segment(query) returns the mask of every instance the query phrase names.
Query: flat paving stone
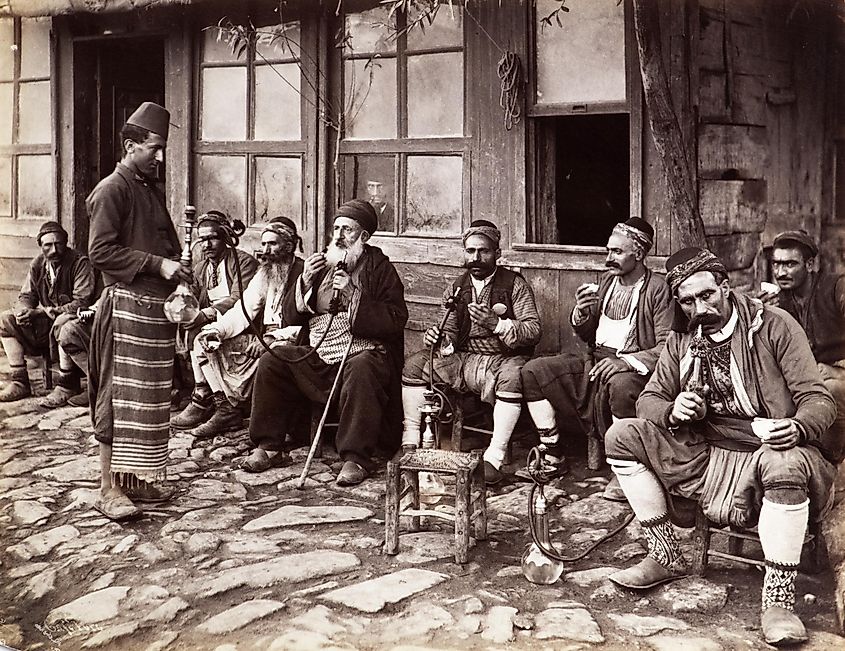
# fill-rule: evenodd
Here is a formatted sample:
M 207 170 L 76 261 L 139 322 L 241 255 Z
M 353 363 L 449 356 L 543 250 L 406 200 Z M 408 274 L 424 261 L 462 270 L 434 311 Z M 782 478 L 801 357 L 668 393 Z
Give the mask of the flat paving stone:
M 620 569 L 617 567 L 605 566 L 567 573 L 563 576 L 565 581 L 582 587 L 586 587 L 605 580 L 611 574 L 612 574 Z
M 505 644 L 513 640 L 514 634 L 513 619 L 519 610 L 510 606 L 493 606 L 487 614 L 481 636 L 484 639 L 499 644 Z
M 655 635 L 648 638 L 647 643 L 656 651 L 722 651 L 723 647 L 719 642 L 705 637 L 685 635 Z
M 593 526 L 608 524 L 620 524 L 624 517 L 630 513 L 630 507 L 625 503 L 612 502 L 604 499 L 599 496 L 590 496 L 575 502 L 566 504 L 557 509 L 555 516 L 558 521 L 570 524 L 583 524 Z
M 73 539 L 79 537 L 80 533 L 73 525 L 64 525 L 62 526 L 53 528 L 41 533 L 34 534 L 26 538 L 21 542 L 15 545 L 8 547 L 7 551 L 24 560 L 28 560 L 48 554 L 58 545 Z
M 419 643 L 431 637 L 434 632 L 454 624 L 454 617 L 443 607 L 430 603 L 419 604 L 415 603 L 413 607 L 399 617 L 390 618 L 384 625 L 384 631 L 379 638 L 384 642 L 397 642 L 403 640 L 409 640 Z
M 286 606 L 283 602 L 271 600 L 255 599 L 237 605 L 214 616 L 197 626 L 197 630 L 207 633 L 217 635 L 229 633 L 244 627 L 252 622 L 278 611 Z
M 95 648 L 109 644 L 117 640 L 131 635 L 137 631 L 140 624 L 136 621 L 130 621 L 124 623 L 104 628 L 89 638 L 82 644 L 82 648 Z
M 20 500 L 13 503 L 12 517 L 15 522 L 20 525 L 29 525 L 49 518 L 54 512 L 36 500 Z
M 728 597 L 728 588 L 727 584 L 715 583 L 702 578 L 693 577 L 678 581 L 664 587 L 656 597 L 656 601 L 674 613 L 715 613 L 721 610 L 726 605 Z
M 388 604 L 396 603 L 410 596 L 428 589 L 440 583 L 449 577 L 445 574 L 417 568 L 408 568 L 323 594 L 320 598 L 365 612 L 379 612 Z
M 244 512 L 241 507 L 233 505 L 226 505 L 221 507 L 215 507 L 203 508 L 187 512 L 180 519 L 165 525 L 160 531 L 161 537 L 167 537 L 178 531 L 204 531 L 229 530 L 234 528 L 242 520 Z
M 51 625 L 61 620 L 69 620 L 85 624 L 94 624 L 112 619 L 117 616 L 120 611 L 120 603 L 126 596 L 131 588 L 127 586 L 114 586 L 89 593 L 50 611 L 45 620 L 46 624 Z
M 603 643 L 605 639 L 598 624 L 586 608 L 549 608 L 536 615 L 535 622 L 534 637 L 541 640 L 552 639 L 566 639 L 578 642 Z
M 525 513 L 531 487 L 528 483 L 520 486 L 516 489 L 504 494 L 487 497 L 487 505 L 489 515 L 494 516 L 500 513 L 511 515 Z M 552 502 L 560 496 L 566 494 L 561 490 L 551 486 L 545 487 L 545 494 L 548 501 Z
M 232 477 L 237 482 L 249 486 L 264 486 L 281 482 L 299 476 L 301 472 L 301 468 L 298 469 L 292 465 L 280 468 L 272 468 L 266 471 L 259 473 L 251 473 L 241 470 L 237 470 L 232 473 Z
M 285 505 L 258 518 L 252 520 L 243 525 L 243 530 L 248 532 L 274 528 L 318 524 L 358 521 L 372 517 L 373 512 L 367 508 L 350 506 L 309 506 Z
M 419 532 L 402 534 L 399 539 L 399 553 L 394 558 L 397 563 L 417 564 L 426 563 L 434 560 L 454 557 L 454 532 Z M 470 546 L 475 546 L 475 540 L 470 538 Z
M 279 583 L 293 583 L 344 572 L 359 566 L 361 561 L 353 554 L 322 549 L 299 554 L 279 555 L 269 560 L 254 564 L 239 566 L 216 573 L 212 578 L 206 579 L 186 588 L 186 592 L 198 594 L 203 597 L 209 597 L 242 586 L 249 586 L 254 588 L 265 587 Z
M 621 614 L 609 613 L 608 618 L 614 622 L 615 626 L 627 634 L 639 637 L 647 637 L 665 630 L 670 630 L 683 631 L 689 629 L 689 625 L 685 622 L 679 619 L 660 615 L 652 616 L 646 616 L 629 613 Z
M 189 603 L 180 597 L 174 596 L 158 606 L 147 614 L 144 618 L 145 621 L 151 621 L 161 623 L 169 623 L 181 612 L 189 607 Z
M 171 648 L 173 643 L 175 642 L 179 634 L 173 631 L 165 631 L 154 641 L 140 651 L 165 651 Z
M 234 482 L 225 482 L 220 480 L 203 478 L 193 480 L 190 484 L 188 495 L 199 499 L 212 500 L 219 502 L 232 501 L 234 500 L 239 502 L 245 500 L 247 495 L 246 488 L 241 484 Z
M 100 468 L 98 458 L 93 456 L 84 456 L 77 459 L 65 462 L 59 465 L 34 470 L 33 475 L 42 478 L 65 483 L 80 481 L 100 481 Z

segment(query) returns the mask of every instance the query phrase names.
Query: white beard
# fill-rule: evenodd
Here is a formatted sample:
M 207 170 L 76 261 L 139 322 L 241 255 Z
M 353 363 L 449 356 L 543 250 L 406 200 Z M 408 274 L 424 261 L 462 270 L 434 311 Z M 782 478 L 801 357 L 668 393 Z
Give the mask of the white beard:
M 347 272 L 351 272 L 357 265 L 364 252 L 364 243 L 360 238 L 347 248 L 339 247 L 333 239 L 329 244 L 325 254 L 327 263 L 331 267 L 335 267 L 340 262 L 345 260 Z

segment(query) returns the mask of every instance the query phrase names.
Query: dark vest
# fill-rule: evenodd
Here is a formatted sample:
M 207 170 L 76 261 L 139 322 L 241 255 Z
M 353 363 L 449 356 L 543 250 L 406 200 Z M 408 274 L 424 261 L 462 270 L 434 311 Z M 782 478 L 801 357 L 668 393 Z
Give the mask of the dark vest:
M 779 295 L 779 306 L 789 312 L 803 327 L 808 337 L 816 361 L 828 364 L 845 359 L 845 319 L 839 311 L 836 296 L 836 285 L 841 276 L 823 273 L 814 274 L 812 290 L 803 311 L 790 291 L 781 291 Z
M 492 280 L 487 305 L 492 306 L 498 303 L 505 305 L 507 311 L 499 318 L 515 319 L 512 298 L 514 284 L 516 277 L 522 275 L 503 267 L 498 267 Z M 469 301 L 465 299 L 458 302 L 455 309 L 458 323 L 458 335 L 457 350 L 461 350 L 469 337 L 471 322 L 467 307 Z M 505 345 L 494 335 L 498 342 L 499 354 L 507 356 L 533 356 L 534 346 L 525 346 L 513 349 Z M 473 297 L 471 277 L 468 271 L 454 281 L 452 287 L 453 294 L 460 287 L 462 297 Z
M 52 288 L 49 286 L 46 267 L 47 262 L 43 255 L 37 256 L 31 264 L 30 273 L 33 286 L 37 293 L 39 304 L 44 307 L 57 307 L 73 301 L 74 279 L 74 273 L 77 262 L 83 255 L 71 248 L 67 248 L 64 253 L 58 273 Z

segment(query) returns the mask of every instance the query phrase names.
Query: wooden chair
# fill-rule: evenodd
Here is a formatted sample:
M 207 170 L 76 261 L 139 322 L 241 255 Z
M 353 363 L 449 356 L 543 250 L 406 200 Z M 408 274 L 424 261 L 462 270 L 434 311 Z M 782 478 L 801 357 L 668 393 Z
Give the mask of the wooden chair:
M 452 451 L 464 452 L 464 436 L 466 432 L 492 437 L 493 433 L 492 426 L 492 408 L 480 401 L 477 395 L 470 393 L 460 393 L 450 388 L 446 389 L 439 387 L 448 399 L 451 413 L 446 415 L 442 422 L 451 423 L 451 431 L 449 447 Z M 486 427 L 473 426 L 466 424 L 469 419 L 471 421 L 479 417 L 483 418 Z M 504 461 L 504 465 L 510 463 L 512 455 L 512 440 L 508 445 Z M 476 403 L 475 408 L 467 413 L 466 406 L 466 401 L 472 401 Z M 443 446 L 438 440 L 438 448 Z
M 696 512 L 694 538 L 694 553 L 692 569 L 697 576 L 705 575 L 710 558 L 719 558 L 759 567 L 765 567 L 765 560 L 742 554 L 745 541 L 759 542 L 759 537 L 755 530 L 719 525 L 710 521 L 699 506 Z M 802 554 L 802 566 L 807 572 L 816 573 L 823 564 L 825 554 L 820 532 L 820 523 L 810 521 L 804 541 L 805 550 L 809 551 L 805 558 Z M 728 552 L 711 549 L 712 535 L 727 537 Z

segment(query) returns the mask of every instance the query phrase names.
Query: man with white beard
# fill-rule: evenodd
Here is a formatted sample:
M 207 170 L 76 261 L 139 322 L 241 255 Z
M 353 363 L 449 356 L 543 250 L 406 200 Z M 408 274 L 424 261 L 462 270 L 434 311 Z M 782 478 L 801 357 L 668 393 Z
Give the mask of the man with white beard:
M 243 425 L 241 406 L 249 402 L 254 374 L 265 348 L 248 326 L 260 313 L 263 338 L 270 348 L 292 341 L 300 328 L 282 327 L 281 302 L 285 292 L 302 271 L 304 262 L 294 255 L 299 238 L 295 224 L 287 217 L 277 217 L 265 226 L 261 234 L 260 267 L 245 289 L 242 298 L 214 321 L 204 326 L 195 339 L 191 357 L 198 387 L 204 385 L 211 393 L 214 404 L 212 412 L 189 433 L 198 438 L 207 438 L 238 429 Z M 189 420 L 193 415 L 184 413 L 197 408 L 193 400 L 180 415 Z
M 305 260 L 302 273 L 285 296 L 283 302 L 283 324 L 304 326 L 300 338 L 303 345 L 283 347 L 261 357 L 257 368 L 249 434 L 256 447 L 244 463 L 245 470 L 258 472 L 290 462 L 283 445 L 298 405 L 304 400 L 324 404 L 337 374 L 342 372 L 336 394 L 339 425 L 335 441 L 337 451 L 344 463 L 337 479 L 338 485 L 355 485 L 364 480 L 372 468 L 372 455 L 379 442 L 386 447 L 397 447 L 401 423 L 401 399 L 400 378 L 403 355 L 404 326 L 408 316 L 403 286 L 394 266 L 380 249 L 366 244 L 379 223 L 373 207 L 365 201 L 353 198 L 336 210 L 332 237 L 326 253 L 314 253 Z M 349 353 L 342 370 L 339 364 L 349 346 Z

